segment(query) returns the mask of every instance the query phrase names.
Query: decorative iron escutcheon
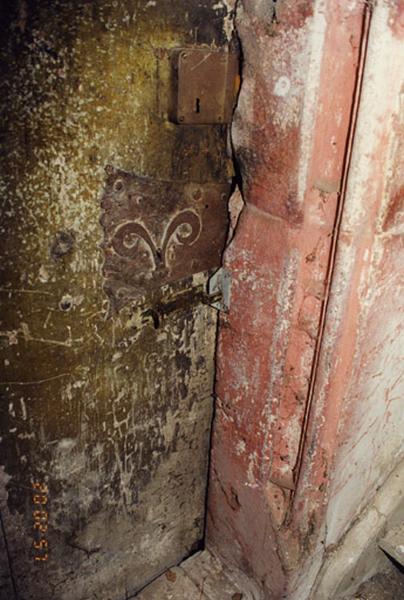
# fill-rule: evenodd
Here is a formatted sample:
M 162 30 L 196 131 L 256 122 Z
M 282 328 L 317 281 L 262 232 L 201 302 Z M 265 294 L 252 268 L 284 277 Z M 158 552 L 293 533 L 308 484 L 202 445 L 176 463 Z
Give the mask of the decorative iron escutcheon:
M 177 281 L 196 273 L 209 270 L 220 266 L 227 230 L 227 201 L 229 184 L 199 184 L 155 180 L 142 177 L 108 166 L 106 186 L 101 199 L 102 215 L 100 221 L 104 231 L 104 239 L 102 246 L 104 253 L 103 275 L 105 279 L 104 289 L 110 300 L 112 312 L 117 312 L 126 304 L 139 300 L 167 283 Z

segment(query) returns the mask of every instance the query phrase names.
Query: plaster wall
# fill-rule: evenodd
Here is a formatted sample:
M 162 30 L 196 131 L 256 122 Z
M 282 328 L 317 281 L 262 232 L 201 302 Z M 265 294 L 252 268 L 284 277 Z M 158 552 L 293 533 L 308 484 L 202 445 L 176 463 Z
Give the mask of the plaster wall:
M 402 167 L 402 72 L 402 4 L 386 0 L 375 4 L 360 2 L 290 2 L 258 3 L 239 1 L 236 21 L 244 56 L 241 91 L 233 128 L 233 141 L 241 173 L 244 208 L 224 261 L 232 276 L 231 308 L 221 319 L 218 350 L 217 403 L 213 442 L 208 520 L 208 544 L 229 561 L 235 563 L 260 581 L 267 598 L 308 598 L 326 554 L 350 526 L 400 459 L 402 448 L 401 366 L 402 362 Z
M 403 409 L 404 308 L 403 299 L 404 278 L 403 231 L 404 132 L 403 125 L 403 9 L 393 3 L 380 2 L 374 8 L 370 25 L 363 82 L 339 237 L 316 394 L 318 404 L 314 410 L 311 443 L 322 445 L 328 438 L 336 441 L 335 456 L 326 503 L 322 541 L 315 562 L 323 562 L 319 578 L 322 582 L 312 598 L 322 598 L 331 593 L 325 584 L 332 579 L 341 593 L 351 585 L 372 574 L 383 559 L 377 543 L 389 521 L 402 519 L 403 497 L 390 489 L 402 475 L 404 414 Z M 343 557 L 336 570 L 335 557 L 341 552 Z M 370 509 L 376 501 L 379 510 Z M 327 403 L 330 409 L 322 412 Z M 386 56 L 390 65 L 386 69 Z
M 337 392 L 344 396 L 344 408 L 338 426 L 340 444 L 331 482 L 327 512 L 327 544 L 335 543 L 404 454 L 403 436 L 404 426 L 404 247 L 404 79 L 403 75 L 404 53 L 404 30 L 399 36 L 392 26 L 401 16 L 387 2 L 379 2 L 373 12 L 359 113 L 347 190 L 339 237 L 337 261 L 331 294 L 329 320 L 338 332 L 338 342 L 331 334 L 327 344 L 327 359 L 332 341 L 337 342 L 331 352 L 342 355 L 332 361 L 337 369 L 330 372 L 328 393 L 331 402 L 334 385 L 339 381 L 345 386 Z M 349 368 L 344 373 L 340 370 L 346 359 L 343 353 L 349 355 Z

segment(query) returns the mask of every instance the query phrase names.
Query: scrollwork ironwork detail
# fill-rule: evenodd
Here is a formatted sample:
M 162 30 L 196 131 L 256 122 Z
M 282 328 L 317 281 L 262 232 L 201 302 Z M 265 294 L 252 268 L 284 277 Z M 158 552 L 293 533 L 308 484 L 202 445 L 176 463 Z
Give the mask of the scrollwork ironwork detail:
M 154 269 L 165 267 L 167 268 L 170 262 L 167 251 L 170 245 L 173 244 L 184 246 L 192 246 L 197 240 L 202 230 L 201 218 L 194 212 L 190 210 L 184 210 L 171 219 L 164 234 L 161 245 L 157 245 L 143 224 L 133 221 L 122 224 L 117 228 L 111 241 L 111 244 L 115 252 L 120 256 L 125 258 L 134 259 L 138 258 L 140 253 L 144 253 L 145 249 L 149 252 L 154 264 Z

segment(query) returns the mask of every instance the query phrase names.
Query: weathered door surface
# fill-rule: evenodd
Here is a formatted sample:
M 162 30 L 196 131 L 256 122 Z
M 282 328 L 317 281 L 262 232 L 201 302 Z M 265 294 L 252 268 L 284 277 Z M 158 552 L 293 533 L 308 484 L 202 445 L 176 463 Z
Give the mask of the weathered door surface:
M 226 150 L 228 109 L 218 84 L 231 70 L 227 56 L 229 15 L 223 3 L 212 0 L 38 0 L 1 3 L 1 258 L 1 405 L 0 472 L 1 534 L 0 598 L 24 600 L 118 600 L 129 597 L 159 573 L 197 548 L 203 538 L 205 489 L 212 404 L 213 361 L 216 315 L 206 300 L 205 285 L 209 272 L 219 265 L 226 232 L 230 166 Z M 216 86 L 209 101 L 204 64 L 213 60 Z M 198 88 L 197 74 L 201 67 L 205 84 Z M 206 48 L 221 54 L 212 59 Z M 188 77 L 191 87 L 181 88 Z

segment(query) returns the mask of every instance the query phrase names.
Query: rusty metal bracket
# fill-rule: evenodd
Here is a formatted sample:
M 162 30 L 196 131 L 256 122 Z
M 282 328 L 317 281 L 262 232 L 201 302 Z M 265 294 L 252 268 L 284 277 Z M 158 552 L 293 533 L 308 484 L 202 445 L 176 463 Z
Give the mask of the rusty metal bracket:
M 168 181 L 161 181 L 145 178 L 109 167 L 106 186 L 101 201 L 102 213 L 101 222 L 104 232 L 102 247 L 104 254 L 103 274 L 105 279 L 104 289 L 109 297 L 113 312 L 130 302 L 136 301 L 159 289 L 164 284 L 184 279 L 193 274 L 214 269 L 220 266 L 227 230 L 227 208 L 228 184 L 205 184 L 201 187 L 194 183 L 184 183 Z
M 198 48 L 187 48 L 174 51 L 172 55 L 172 68 L 173 74 L 172 97 L 170 119 L 177 123 L 188 124 L 211 124 L 230 123 L 239 86 L 239 61 L 237 53 L 222 49 Z
M 207 286 L 207 297 L 209 301 L 209 305 L 219 311 L 228 312 L 230 307 L 231 285 L 231 274 L 225 267 L 221 267 L 209 278 Z
M 131 304 L 129 311 L 129 318 L 126 322 L 126 327 L 131 330 L 141 329 L 146 325 L 152 326 L 155 330 L 164 326 L 166 319 L 177 312 L 186 313 L 192 313 L 197 305 L 202 304 L 218 310 L 218 306 L 222 299 L 222 292 L 218 290 L 211 294 L 206 290 L 206 282 L 197 284 L 195 287 L 191 286 L 176 290 L 172 290 L 171 294 L 162 293 L 162 294 L 157 293 L 155 297 L 151 298 L 145 298 L 143 301 Z

